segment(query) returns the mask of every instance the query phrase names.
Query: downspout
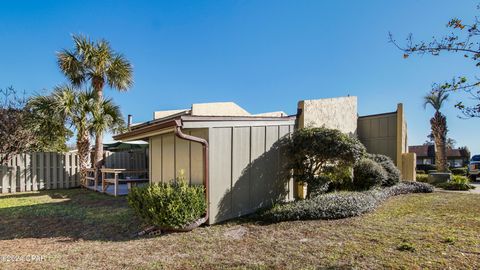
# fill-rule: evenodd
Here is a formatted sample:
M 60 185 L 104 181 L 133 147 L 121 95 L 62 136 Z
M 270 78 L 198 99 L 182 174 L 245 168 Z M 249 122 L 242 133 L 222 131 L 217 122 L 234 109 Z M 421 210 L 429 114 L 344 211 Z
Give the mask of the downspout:
M 203 169 L 204 175 L 203 184 L 205 188 L 205 196 L 207 207 L 205 221 L 206 219 L 208 222 L 210 209 L 209 202 L 209 187 L 208 189 L 209 181 L 209 146 L 208 141 L 202 138 L 186 134 L 182 132 L 182 125 L 181 120 L 175 120 L 175 135 L 180 138 L 186 140 L 202 144 L 203 148 L 203 161 L 204 159 Z

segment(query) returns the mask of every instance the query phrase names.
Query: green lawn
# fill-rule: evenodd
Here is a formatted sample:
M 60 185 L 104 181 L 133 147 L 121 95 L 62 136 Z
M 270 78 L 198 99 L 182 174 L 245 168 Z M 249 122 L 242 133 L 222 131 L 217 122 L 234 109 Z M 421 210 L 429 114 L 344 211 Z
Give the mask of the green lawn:
M 72 190 L 32 193 L 9 196 L 0 196 L 0 256 L 10 255 L 40 255 L 45 257 L 43 262 L 2 262 L 0 257 L 0 267 L 45 269 L 50 268 L 114 269 L 122 268 L 145 269 L 250 268 L 258 269 L 271 268 L 281 269 L 346 268 L 376 269 L 389 268 L 407 269 L 424 268 L 480 268 L 480 194 L 441 193 L 404 195 L 390 199 L 375 212 L 360 217 L 330 221 L 305 221 L 287 222 L 267 225 L 244 220 L 197 229 L 188 233 L 169 234 L 157 237 L 135 238 L 131 236 L 142 227 L 126 204 L 125 198 L 115 198 L 93 192 L 76 189 Z

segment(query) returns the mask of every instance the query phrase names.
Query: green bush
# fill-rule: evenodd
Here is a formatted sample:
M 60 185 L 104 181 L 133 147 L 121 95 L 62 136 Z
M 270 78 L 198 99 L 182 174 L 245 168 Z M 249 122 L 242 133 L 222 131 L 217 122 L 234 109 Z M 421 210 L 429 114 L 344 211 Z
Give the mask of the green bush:
M 428 193 L 433 192 L 433 187 L 429 184 L 414 182 L 401 182 L 395 186 L 360 192 L 335 192 L 323 194 L 309 199 L 275 205 L 271 209 L 261 212 L 257 217 L 265 221 L 272 222 L 276 222 L 292 220 L 331 219 L 338 219 L 356 216 L 373 210 L 383 201 L 393 196 L 410 193 Z
M 424 174 L 427 173 L 423 170 L 416 170 L 416 174 Z
M 324 181 L 329 178 L 321 177 L 325 172 L 326 168 L 331 166 L 346 167 L 351 166 L 364 156 L 366 152 L 365 148 L 357 138 L 344 134 L 338 130 L 321 127 L 322 128 L 305 128 L 297 130 L 290 137 L 284 138 L 285 142 L 286 155 L 289 159 L 287 169 L 293 170 L 295 179 L 310 184 L 315 184 L 315 182 Z M 327 183 L 318 183 L 320 185 Z
M 416 167 L 417 170 L 422 170 L 426 172 L 428 172 L 430 170 L 437 170 L 437 169 L 436 165 L 430 164 L 417 164 Z
M 458 175 L 452 175 L 451 182 L 461 184 L 469 184 L 470 182 L 471 181 L 467 178 L 469 177 Z
M 421 182 L 427 183 L 429 182 L 428 179 L 428 174 L 417 174 L 416 177 L 416 181 Z
M 399 169 L 397 168 L 391 158 L 387 156 L 379 154 L 370 154 L 369 153 L 368 158 L 373 160 L 382 166 L 384 170 L 385 170 L 387 174 L 387 178 L 382 182 L 382 186 L 392 186 L 398 183 L 401 179 L 401 173 Z
M 384 168 L 376 162 L 370 159 L 364 158 L 355 164 L 354 169 L 353 186 L 358 190 L 367 190 L 379 186 L 383 183 L 387 181 L 388 175 Z
M 439 184 L 436 186 L 447 190 L 468 190 L 473 189 L 476 187 L 472 185 L 471 186 L 469 180 L 466 176 L 456 175 L 452 175 L 451 181 Z
M 437 187 L 442 188 L 446 190 L 459 190 L 464 191 L 476 188 L 472 185 L 463 183 L 449 182 L 445 182 L 443 183 L 439 183 L 437 186 Z
M 467 175 L 468 171 L 468 168 L 464 167 L 462 168 L 453 168 L 451 169 L 451 173 L 454 175 Z
M 429 170 L 428 169 L 427 174 L 438 172 L 437 170 Z
M 140 217 L 147 223 L 165 229 L 181 229 L 202 217 L 206 211 L 206 206 L 204 186 L 190 186 L 182 179 L 178 179 L 168 183 L 157 183 L 144 187 L 132 188 L 128 195 L 127 199 L 129 204 Z

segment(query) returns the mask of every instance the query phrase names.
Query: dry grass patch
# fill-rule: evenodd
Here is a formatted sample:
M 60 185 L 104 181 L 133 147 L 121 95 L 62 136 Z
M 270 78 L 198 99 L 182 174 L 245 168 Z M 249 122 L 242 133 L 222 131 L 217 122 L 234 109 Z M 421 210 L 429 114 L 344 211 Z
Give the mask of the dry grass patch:
M 78 190 L 56 191 L 67 197 L 52 198 L 52 192 L 43 192 L 29 196 L 0 197 L 0 255 L 45 255 L 46 261 L 38 263 L 0 263 L 0 267 L 5 266 L 21 269 L 26 267 L 41 269 L 49 268 L 150 269 L 216 269 L 220 268 L 249 269 L 347 268 L 373 269 L 394 268 L 400 269 L 431 268 L 480 268 L 480 195 L 442 193 L 401 195 L 388 200 L 374 212 L 359 217 L 330 221 L 295 221 L 266 225 L 250 221 L 242 220 L 214 226 L 200 228 L 188 233 L 171 234 L 149 238 L 131 238 L 132 233 L 136 232 L 140 225 L 127 206 L 124 198 L 114 198 L 91 192 Z

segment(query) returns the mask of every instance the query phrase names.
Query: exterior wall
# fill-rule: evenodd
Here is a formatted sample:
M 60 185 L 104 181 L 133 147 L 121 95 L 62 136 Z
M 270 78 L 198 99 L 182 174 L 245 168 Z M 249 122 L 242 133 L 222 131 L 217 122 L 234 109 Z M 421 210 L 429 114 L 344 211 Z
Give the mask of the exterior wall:
M 384 114 L 359 117 L 358 120 L 358 136 L 360 140 L 365 146 L 367 148 L 367 152 L 371 153 L 382 154 L 390 157 L 397 164 L 397 113 L 387 113 L 389 114 Z
M 169 181 L 179 176 L 182 170 L 184 173 L 184 177 L 192 184 L 203 184 L 203 164 L 202 147 L 200 144 L 184 140 L 177 137 L 172 133 L 165 134 L 154 136 L 149 138 L 150 164 L 149 176 L 152 183 Z M 203 138 L 208 140 L 208 129 L 192 129 L 188 130 L 185 130 L 184 133 Z
M 398 168 L 402 173 L 405 180 L 415 180 L 415 175 L 416 155 L 411 155 L 408 151 L 408 144 L 407 125 L 404 117 L 403 104 L 397 104 L 397 112 L 376 115 L 364 116 L 358 118 L 358 136 L 361 141 L 367 148 L 367 152 L 386 155 L 392 158 Z
M 279 200 L 293 199 L 293 181 L 289 174 L 282 172 L 282 166 L 284 158 L 281 150 L 276 143 L 279 139 L 293 132 L 294 125 L 271 125 L 269 126 L 214 127 L 209 129 L 210 158 L 210 179 L 209 183 L 210 197 L 210 224 L 251 213 L 260 208 L 266 207 Z
M 353 96 L 351 97 L 346 97 L 310 100 L 303 100 L 298 103 L 298 108 L 301 112 L 298 118 L 298 128 L 311 127 L 320 127 L 324 126 L 328 128 L 337 129 L 348 134 L 356 134 L 357 130 L 357 97 Z
M 205 103 L 193 104 L 191 112 L 192 115 L 201 116 L 251 116 L 248 112 L 236 104 L 232 102 L 217 102 L 213 103 Z

